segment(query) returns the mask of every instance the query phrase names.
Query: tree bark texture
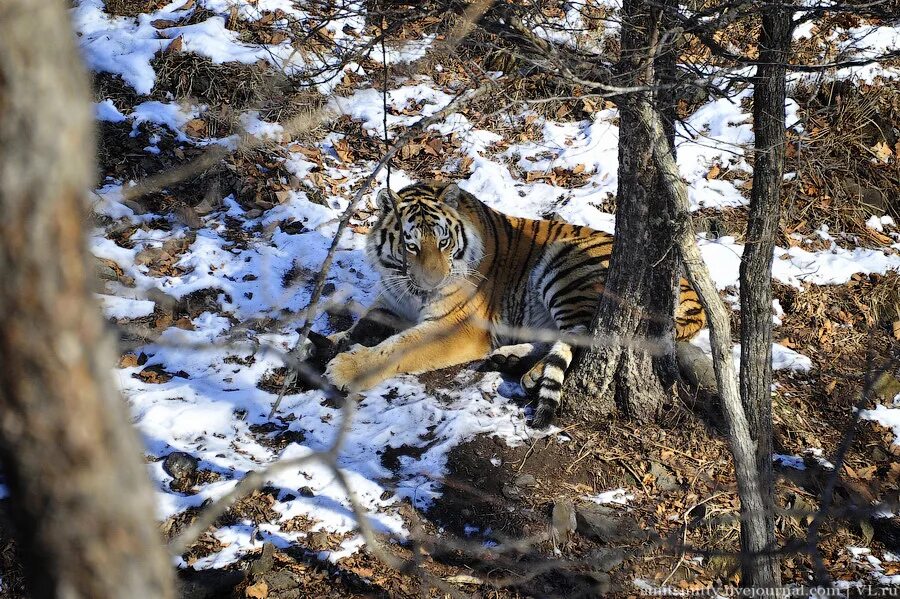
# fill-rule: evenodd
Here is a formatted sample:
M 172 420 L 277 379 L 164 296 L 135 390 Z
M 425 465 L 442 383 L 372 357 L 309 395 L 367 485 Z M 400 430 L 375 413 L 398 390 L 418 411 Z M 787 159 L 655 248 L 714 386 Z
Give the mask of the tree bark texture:
M 661 179 L 665 184 L 662 191 L 673 199 L 677 208 L 677 247 L 686 270 L 687 278 L 699 296 L 708 319 L 713 362 L 717 384 L 729 430 L 729 442 L 734 462 L 736 479 L 741 505 L 742 537 L 746 530 L 762 531 L 767 527 L 766 507 L 773 499 L 766 497 L 757 466 L 757 444 L 752 435 L 748 418 L 741 401 L 731 348 L 730 313 L 722 302 L 697 245 L 695 232 L 691 220 L 687 189 L 669 149 L 662 121 L 654 108 L 645 102 L 638 110 L 642 124 L 646 127 L 653 142 L 653 157 L 661 171 Z M 755 574 L 748 579 L 746 572 L 752 566 L 759 563 L 756 557 L 742 553 L 742 584 L 763 584 L 763 576 Z
M 759 44 L 760 52 L 754 84 L 753 125 L 755 136 L 755 165 L 746 240 L 740 267 L 741 342 L 742 348 L 739 383 L 741 398 L 752 438 L 756 445 L 756 466 L 759 473 L 764 519 L 742 518 L 741 552 L 750 558 L 742 561 L 742 583 L 747 586 L 772 587 L 781 584 L 774 529 L 775 510 L 774 495 L 772 402 L 771 395 L 772 371 L 772 263 L 775 238 L 780 217 L 785 138 L 786 63 L 789 57 L 793 26 L 790 11 L 774 6 L 764 8 Z
M 678 36 L 671 37 L 676 27 L 670 13 L 678 11 L 678 4 L 676 0 L 660 0 L 654 3 L 652 19 L 659 21 L 660 35 L 660 40 L 654 61 L 655 81 L 661 85 L 653 92 L 654 104 L 663 121 L 663 128 L 674 157 L 675 153 L 675 125 L 677 118 L 677 90 L 676 85 L 678 81 Z
M 86 193 L 93 176 L 93 125 L 87 84 L 63 0 L 7 0 L 0 4 L 0 215 L 0 415 L 0 458 L 8 483 L 18 542 L 31 596 L 100 599 L 126 597 L 164 599 L 172 596 L 171 567 L 155 523 L 151 490 L 137 437 L 129 422 L 126 407 L 112 385 L 110 369 L 114 361 L 114 350 L 89 287 L 94 269 L 85 243 Z
M 611 338 L 581 352 L 567 378 L 563 394 L 579 417 L 589 422 L 618 409 L 628 416 L 644 421 L 654 419 L 677 376 L 674 354 L 674 325 L 673 316 L 678 264 L 673 245 L 673 205 L 665 194 L 659 192 L 659 172 L 652 159 L 651 140 L 635 109 L 639 101 L 652 101 L 650 92 L 641 92 L 620 100 L 618 189 L 616 208 L 615 244 L 612 253 L 603 297 L 592 325 L 592 333 Z M 625 86 L 651 85 L 656 81 L 654 57 L 660 35 L 660 13 L 642 0 L 625 0 L 623 6 L 622 43 L 619 84 Z

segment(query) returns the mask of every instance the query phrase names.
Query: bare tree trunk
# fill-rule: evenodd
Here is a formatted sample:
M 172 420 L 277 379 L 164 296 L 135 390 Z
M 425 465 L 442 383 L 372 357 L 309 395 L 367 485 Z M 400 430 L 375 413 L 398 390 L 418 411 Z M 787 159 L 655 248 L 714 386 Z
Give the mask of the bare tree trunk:
M 772 262 L 775 237 L 780 216 L 785 136 L 786 69 L 793 29 L 790 11 L 772 5 L 764 10 L 759 44 L 760 50 L 754 89 L 753 120 L 755 136 L 755 165 L 746 243 L 740 267 L 741 334 L 740 391 L 752 438 L 756 445 L 756 466 L 760 479 L 760 490 L 763 500 L 763 518 L 742 519 L 741 549 L 743 554 L 751 558 L 742 562 L 742 581 L 745 586 L 780 587 L 780 570 L 777 556 L 772 550 L 777 546 L 774 531 L 775 507 L 774 503 L 773 438 L 771 387 L 772 379 Z
M 581 418 L 591 421 L 618 408 L 631 417 L 646 421 L 655 418 L 676 377 L 673 318 L 678 253 L 673 251 L 673 205 L 666 194 L 659 193 L 659 172 L 652 159 L 651 141 L 635 109 L 639 103 L 650 101 L 648 92 L 636 94 L 620 101 L 619 179 L 616 210 L 616 240 L 611 257 L 604 294 L 591 330 L 621 339 L 622 343 L 600 344 L 583 351 L 567 377 L 563 396 Z M 649 85 L 655 82 L 654 54 L 659 40 L 660 14 L 643 0 L 625 0 L 623 7 L 621 73 L 623 86 Z
M 753 439 L 738 389 L 738 383 L 731 352 L 730 314 L 722 302 L 696 243 L 696 236 L 691 222 L 687 189 L 669 149 L 662 122 L 657 112 L 645 102 L 638 109 L 642 124 L 648 130 L 653 149 L 653 158 L 662 172 L 663 192 L 672 198 L 678 208 L 678 226 L 677 245 L 691 285 L 698 293 L 709 322 L 713 363 L 716 374 L 717 384 L 729 429 L 729 441 L 734 461 L 737 485 L 741 502 L 742 536 L 748 530 L 765 530 L 767 525 L 765 507 L 772 499 L 766 497 L 757 467 L 757 442 Z M 749 571 L 760 566 L 758 558 L 742 553 L 742 585 L 772 586 L 776 583 L 766 584 L 766 573 L 759 570 Z
M 0 459 L 9 484 L 10 501 L 32 597 L 92 598 L 167 598 L 172 596 L 171 569 L 153 518 L 153 504 L 137 438 L 109 376 L 114 354 L 89 287 L 93 271 L 84 239 L 85 193 L 92 177 L 93 136 L 88 90 L 62 0 L 7 0 L 0 5 L 0 215 L 0 415 Z

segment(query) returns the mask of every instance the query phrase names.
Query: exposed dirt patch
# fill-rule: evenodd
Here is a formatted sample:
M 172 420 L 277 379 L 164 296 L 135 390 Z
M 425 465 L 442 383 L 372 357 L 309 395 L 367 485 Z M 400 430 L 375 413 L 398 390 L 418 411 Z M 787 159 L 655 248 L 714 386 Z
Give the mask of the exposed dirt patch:
M 271 393 L 276 394 L 280 393 L 289 371 L 288 367 L 281 367 L 266 373 L 257 383 L 258 388 Z M 294 382 L 286 389 L 285 394 L 295 394 L 318 388 L 303 376 L 297 376 Z
M 261 425 L 251 425 L 249 430 L 257 436 L 260 443 L 277 451 L 281 451 L 290 444 L 295 443 L 299 444 L 303 442 L 305 438 L 305 434 L 301 431 L 287 430 L 283 424 L 271 422 Z
M 531 549 L 548 560 L 552 545 L 539 535 L 551 525 L 553 506 L 562 499 L 583 506 L 587 496 L 622 487 L 632 496 L 627 506 L 629 535 L 615 542 L 602 543 L 579 530 L 562 551 L 567 560 L 556 572 L 538 578 L 531 590 L 565 594 L 578 590 L 577 565 L 602 549 L 621 548 L 627 556 L 625 566 L 610 573 L 609 584 L 624 591 L 634 576 L 690 586 L 734 583 L 736 561 L 725 556 L 703 563 L 679 561 L 677 547 L 683 537 L 688 543 L 714 551 L 731 552 L 738 550 L 737 498 L 719 408 L 708 399 L 686 395 L 672 405 L 660 425 L 608 422 L 592 433 L 575 422 L 565 433 L 569 440 L 544 439 L 528 447 L 511 448 L 482 436 L 452 451 L 444 495 L 426 516 L 430 521 L 461 538 L 497 541 L 532 538 Z M 775 405 L 776 452 L 802 456 L 807 447 L 835 447 L 848 423 L 848 404 L 853 403 L 859 381 L 850 381 L 827 394 L 816 377 L 778 374 L 779 390 Z M 850 510 L 888 499 L 896 492 L 900 463 L 891 454 L 893 434 L 869 423 L 859 426 L 859 434 L 847 460 L 850 469 L 838 486 L 833 510 Z M 873 529 L 846 521 L 828 521 L 821 546 L 829 565 L 857 577 L 866 576 L 867 567 L 848 558 L 845 546 L 859 543 L 888 548 L 895 546 L 898 524 L 889 518 Z M 789 510 L 813 512 L 830 471 L 819 466 L 815 457 L 806 453 L 807 471 L 779 467 L 778 505 Z M 786 544 L 805 535 L 807 521 L 801 516 L 783 515 L 776 520 L 780 541 Z M 797 554 L 785 560 L 785 578 L 801 583 L 812 565 L 807 555 Z

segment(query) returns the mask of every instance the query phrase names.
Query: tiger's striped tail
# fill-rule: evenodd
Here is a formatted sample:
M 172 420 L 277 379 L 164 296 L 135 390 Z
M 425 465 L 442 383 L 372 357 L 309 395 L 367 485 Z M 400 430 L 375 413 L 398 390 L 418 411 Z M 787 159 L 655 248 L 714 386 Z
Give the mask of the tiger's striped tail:
M 521 379 L 521 384 L 528 394 L 537 397 L 538 403 L 532 423 L 533 427 L 539 429 L 545 428 L 552 422 L 561 403 L 562 388 L 566 373 L 573 359 L 573 346 L 567 342 L 562 340 L 557 340 L 551 347 L 547 354 L 532 367 Z M 572 328 L 571 334 L 586 334 L 586 328 L 580 325 Z

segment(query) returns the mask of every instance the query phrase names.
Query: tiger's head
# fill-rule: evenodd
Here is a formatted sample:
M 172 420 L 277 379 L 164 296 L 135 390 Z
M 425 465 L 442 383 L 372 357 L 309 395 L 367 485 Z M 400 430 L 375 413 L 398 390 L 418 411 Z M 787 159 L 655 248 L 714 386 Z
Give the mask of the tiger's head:
M 381 190 L 377 197 L 379 219 L 369 234 L 367 246 L 371 260 L 380 267 L 387 287 L 394 283 L 401 287 L 406 286 L 412 294 L 425 295 L 471 276 L 482 257 L 482 243 L 476 230 L 460 213 L 460 204 L 467 194 L 455 185 L 442 183 L 424 184 L 409 185 L 397 192 L 386 189 Z

